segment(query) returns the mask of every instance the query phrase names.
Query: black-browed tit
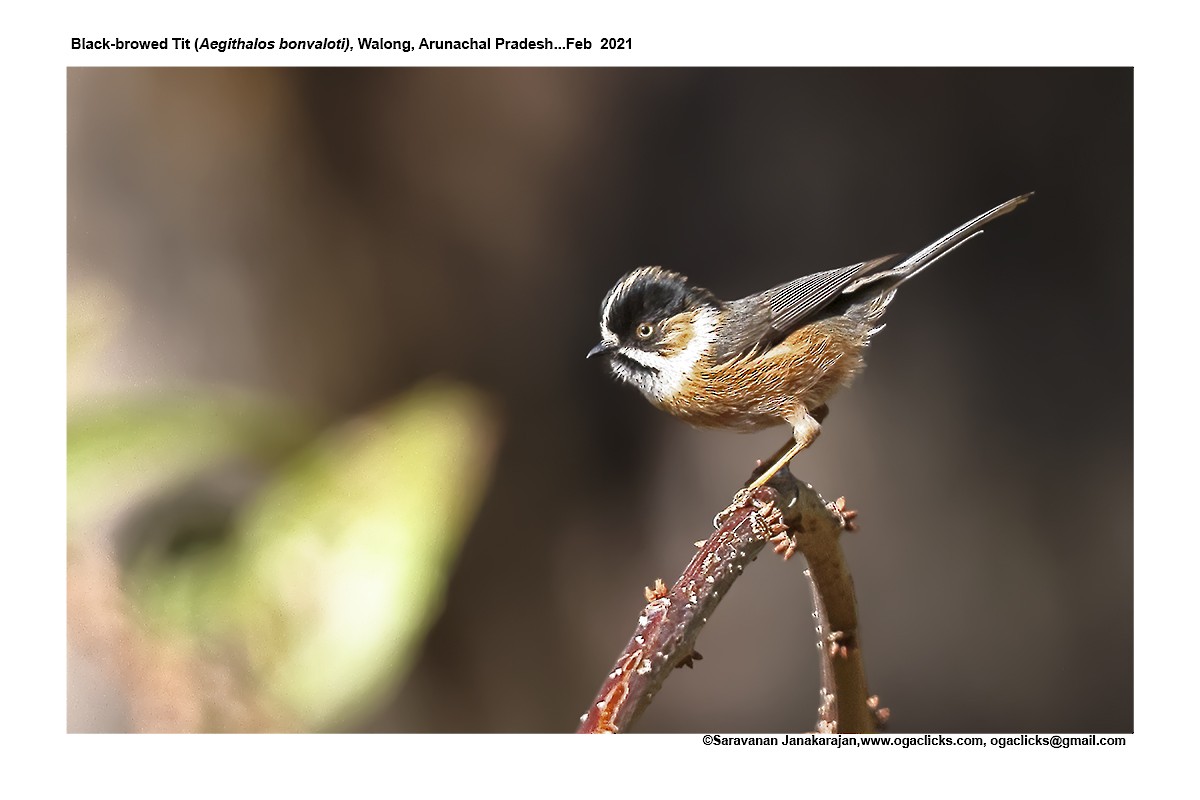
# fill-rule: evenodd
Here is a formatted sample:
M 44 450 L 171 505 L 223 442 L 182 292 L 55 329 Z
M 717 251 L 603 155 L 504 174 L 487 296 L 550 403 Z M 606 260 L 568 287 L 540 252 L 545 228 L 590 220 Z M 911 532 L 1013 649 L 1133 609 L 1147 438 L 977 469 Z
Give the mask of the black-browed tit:
M 971 220 L 908 257 L 889 256 L 809 275 L 739 300 L 722 302 L 708 290 L 690 285 L 685 276 L 656 267 L 644 267 L 626 274 L 607 293 L 601 305 L 601 341 L 587 355 L 604 359 L 615 377 L 635 386 L 654 405 L 697 426 L 751 431 L 785 423 L 792 427 L 794 443 L 749 488 L 759 487 L 818 436 L 827 400 L 840 387 L 848 384 L 864 366 L 863 353 L 873 335 L 883 328 L 879 321 L 900 285 L 982 231 L 984 225 L 1016 208 L 1032 195 L 1027 194 L 1012 199 Z

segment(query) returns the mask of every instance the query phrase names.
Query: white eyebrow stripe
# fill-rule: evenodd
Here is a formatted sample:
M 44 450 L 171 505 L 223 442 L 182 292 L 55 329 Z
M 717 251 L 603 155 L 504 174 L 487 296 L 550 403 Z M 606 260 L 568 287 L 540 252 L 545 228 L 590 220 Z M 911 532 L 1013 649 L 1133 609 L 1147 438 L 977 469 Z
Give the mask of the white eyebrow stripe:
M 606 336 L 611 333 L 609 326 L 609 322 L 612 306 L 615 300 L 617 293 L 615 289 L 611 290 L 605 299 L 605 303 L 603 308 L 601 318 L 601 327 L 602 335 Z
M 653 268 L 639 268 L 626 275 L 617 285 L 612 288 L 606 298 L 602 312 L 601 332 L 611 332 L 610 319 L 612 309 L 617 299 L 627 293 L 639 276 Z

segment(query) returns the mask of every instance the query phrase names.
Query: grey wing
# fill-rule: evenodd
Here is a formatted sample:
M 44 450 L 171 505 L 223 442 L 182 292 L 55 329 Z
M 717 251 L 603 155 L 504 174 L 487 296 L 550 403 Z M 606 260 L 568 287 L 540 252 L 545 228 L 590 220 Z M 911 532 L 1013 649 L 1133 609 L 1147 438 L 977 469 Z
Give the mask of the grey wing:
M 884 257 L 803 277 L 771 289 L 764 293 L 771 316 L 771 327 L 779 333 L 787 333 L 831 303 L 849 285 L 860 277 L 868 274 L 895 257 L 890 255 Z
M 868 321 L 877 318 L 897 287 L 958 247 L 981 233 L 983 226 L 992 220 L 1008 213 L 1029 199 L 1032 194 L 1025 194 L 1007 201 L 964 224 L 889 268 L 883 267 L 897 257 L 890 256 L 806 276 L 758 294 L 728 304 L 717 353 L 718 360 L 743 356 L 757 348 L 769 347 L 802 324 L 811 320 L 840 296 L 859 293 L 869 305 L 864 312 Z
M 757 294 L 727 304 L 727 312 L 720 338 L 720 347 L 716 355 L 718 362 L 744 355 L 758 347 L 768 347 L 817 314 L 835 300 L 850 284 L 894 258 L 891 254 L 881 258 L 805 276 Z

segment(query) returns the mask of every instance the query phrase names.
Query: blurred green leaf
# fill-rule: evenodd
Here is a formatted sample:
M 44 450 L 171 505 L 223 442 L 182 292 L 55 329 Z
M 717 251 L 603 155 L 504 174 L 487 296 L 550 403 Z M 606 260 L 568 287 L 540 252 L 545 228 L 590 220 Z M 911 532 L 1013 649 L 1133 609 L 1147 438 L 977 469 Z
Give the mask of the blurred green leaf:
M 244 514 L 239 539 L 240 586 L 235 609 L 254 664 L 272 697 L 311 727 L 332 727 L 375 703 L 408 671 L 428 628 L 440 610 L 451 569 L 485 489 L 494 448 L 495 426 L 480 394 L 464 386 L 441 382 L 423 385 L 382 409 L 332 430 L 285 467 Z
M 133 503 L 216 464 L 241 459 L 257 462 L 273 461 L 303 440 L 310 430 L 292 410 L 279 404 L 238 394 L 213 393 L 202 395 L 174 395 L 122 397 L 89 403 L 69 412 L 67 446 L 68 532 L 109 510 Z
M 228 397 L 153 398 L 116 401 L 70 414 L 68 444 L 69 520 L 85 521 L 111 507 L 139 508 L 132 518 L 144 536 L 124 574 L 125 588 L 147 629 L 166 635 L 184 634 L 209 652 L 244 652 L 267 700 L 304 728 L 333 728 L 381 702 L 406 674 L 441 607 L 454 561 L 486 488 L 496 439 L 495 423 L 481 394 L 463 385 L 430 382 L 375 411 L 327 431 L 298 451 L 294 446 L 306 429 L 277 406 Z M 249 500 L 210 492 L 210 483 L 189 480 L 223 464 L 272 459 L 292 452 Z

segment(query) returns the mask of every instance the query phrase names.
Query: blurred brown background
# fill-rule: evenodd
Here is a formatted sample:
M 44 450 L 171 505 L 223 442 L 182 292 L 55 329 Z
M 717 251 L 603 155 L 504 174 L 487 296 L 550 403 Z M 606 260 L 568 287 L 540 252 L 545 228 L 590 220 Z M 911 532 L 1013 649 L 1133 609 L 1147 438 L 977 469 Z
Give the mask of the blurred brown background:
M 121 321 L 88 375 L 71 376 L 72 401 L 175 386 L 234 386 L 289 400 L 332 426 L 438 374 L 481 388 L 498 410 L 501 445 L 481 508 L 452 572 L 445 603 L 414 663 L 373 708 L 338 727 L 361 731 L 570 732 L 633 630 L 645 585 L 675 578 L 756 459 L 771 453 L 787 433 L 737 434 L 693 430 L 659 412 L 582 357 L 597 338 L 599 299 L 616 278 L 636 265 L 663 264 L 731 299 L 808 272 L 918 247 L 1010 196 L 1035 190 L 1034 200 L 902 290 L 855 386 L 836 397 L 821 439 L 792 468 L 828 497 L 846 494 L 862 528 L 845 542 L 858 591 L 870 687 L 892 711 L 892 731 L 1131 731 L 1132 723 L 1132 71 L 1127 69 L 328 69 L 73 69 L 68 72 L 68 291 L 107 296 Z M 704 662 L 673 675 L 642 720 L 639 731 L 807 730 L 816 722 L 817 662 L 802 564 L 764 557 L 743 577 L 699 639 Z M 68 727 L 73 730 L 140 730 L 120 669 L 122 637 L 80 636 L 87 600 L 72 605 Z M 145 509 L 124 507 L 87 539 L 102 560 L 143 545 L 129 526 Z

